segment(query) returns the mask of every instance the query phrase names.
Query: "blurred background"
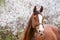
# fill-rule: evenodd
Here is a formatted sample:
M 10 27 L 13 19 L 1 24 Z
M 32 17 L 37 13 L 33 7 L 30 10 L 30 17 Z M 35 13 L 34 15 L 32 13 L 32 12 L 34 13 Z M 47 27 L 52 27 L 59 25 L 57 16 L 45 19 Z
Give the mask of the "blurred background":
M 26 26 L 31 15 L 32 15 L 34 6 L 37 6 L 38 10 L 42 4 L 43 8 L 44 7 L 42 15 L 43 14 L 45 17 L 44 22 L 47 24 L 52 24 L 58 26 L 56 27 L 60 27 L 60 0 L 0 0 L 0 40 L 19 40 L 22 32 L 25 30 L 23 29 L 27 27 Z

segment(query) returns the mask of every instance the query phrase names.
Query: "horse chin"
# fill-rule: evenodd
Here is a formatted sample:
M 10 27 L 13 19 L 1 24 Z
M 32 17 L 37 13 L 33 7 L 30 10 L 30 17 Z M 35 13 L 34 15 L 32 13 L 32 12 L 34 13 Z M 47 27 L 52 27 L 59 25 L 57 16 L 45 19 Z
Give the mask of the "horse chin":
M 42 33 L 44 32 L 40 33 L 41 37 L 44 33 Z
M 44 35 L 44 32 L 39 32 L 37 33 L 41 36 Z

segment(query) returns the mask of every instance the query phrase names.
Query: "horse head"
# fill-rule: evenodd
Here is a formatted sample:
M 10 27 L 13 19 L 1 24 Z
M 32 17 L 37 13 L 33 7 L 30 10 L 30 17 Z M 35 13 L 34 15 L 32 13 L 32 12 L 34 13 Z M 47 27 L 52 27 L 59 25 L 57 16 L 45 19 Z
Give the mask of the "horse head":
M 33 10 L 33 14 L 31 18 L 32 29 L 33 27 L 36 31 L 38 33 L 42 35 L 44 33 L 44 29 L 43 22 L 44 17 L 42 15 L 43 7 L 42 5 L 39 11 L 37 11 L 36 5 Z

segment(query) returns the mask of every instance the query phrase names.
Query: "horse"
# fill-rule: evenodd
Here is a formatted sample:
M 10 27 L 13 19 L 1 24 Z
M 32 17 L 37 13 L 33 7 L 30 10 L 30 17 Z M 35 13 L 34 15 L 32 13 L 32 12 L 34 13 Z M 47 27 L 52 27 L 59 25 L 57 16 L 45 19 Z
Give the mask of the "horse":
M 44 16 L 42 14 L 43 10 L 43 6 L 41 6 L 40 11 L 39 9 L 38 11 L 36 6 L 34 6 L 33 13 L 30 18 L 28 22 L 27 26 L 23 33 L 22 32 L 21 40 L 60 40 L 60 30 L 57 26 L 50 24 L 44 24 L 43 19 L 44 21 Z

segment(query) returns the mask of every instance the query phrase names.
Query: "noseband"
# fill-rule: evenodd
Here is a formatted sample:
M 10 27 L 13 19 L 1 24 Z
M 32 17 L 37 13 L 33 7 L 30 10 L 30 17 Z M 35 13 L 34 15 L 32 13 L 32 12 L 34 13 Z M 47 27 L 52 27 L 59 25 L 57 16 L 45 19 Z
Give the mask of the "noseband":
M 44 27 L 43 23 L 38 23 L 40 24 L 35 25 L 35 27 L 41 25 L 43 25 L 43 29 Z

